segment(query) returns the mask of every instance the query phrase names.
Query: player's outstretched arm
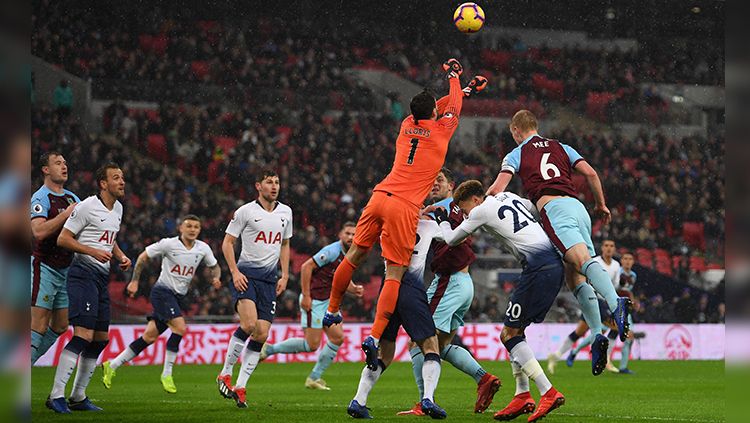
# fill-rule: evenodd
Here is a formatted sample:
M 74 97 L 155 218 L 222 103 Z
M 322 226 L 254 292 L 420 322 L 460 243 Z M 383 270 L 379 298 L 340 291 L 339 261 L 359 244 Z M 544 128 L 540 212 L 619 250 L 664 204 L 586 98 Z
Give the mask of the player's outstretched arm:
M 496 179 L 493 183 L 488 189 L 486 193 L 488 195 L 495 195 L 501 192 L 505 191 L 513 176 L 510 172 L 500 171 Z
M 34 217 L 31 221 L 32 234 L 34 238 L 40 241 L 47 238 L 61 228 L 72 212 L 77 203 L 73 203 L 62 212 L 50 220 L 43 217 Z
M 585 160 L 579 160 L 574 169 L 585 177 L 590 188 L 594 196 L 595 202 L 595 213 L 600 216 L 606 225 L 611 219 L 611 214 L 606 204 L 602 185 L 597 173 Z
M 221 287 L 221 270 L 220 266 L 217 262 L 214 266 L 210 266 L 208 267 L 211 273 L 212 282 L 211 282 L 214 288 L 217 289 Z
M 149 260 L 148 254 L 144 251 L 137 257 L 136 261 L 131 279 L 131 280 L 127 286 L 126 289 L 130 297 L 134 297 L 138 290 L 139 283 L 142 272 Z

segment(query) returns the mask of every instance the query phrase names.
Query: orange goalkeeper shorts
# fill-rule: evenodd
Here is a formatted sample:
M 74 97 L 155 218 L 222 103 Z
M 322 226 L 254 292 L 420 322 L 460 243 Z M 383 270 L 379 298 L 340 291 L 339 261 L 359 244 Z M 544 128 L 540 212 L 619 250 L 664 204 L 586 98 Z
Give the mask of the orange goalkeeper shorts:
M 375 191 L 370 199 L 357 223 L 353 242 L 358 246 L 370 249 L 379 237 L 383 256 L 389 263 L 408 267 L 410 262 L 416 240 L 420 209 L 411 202 L 383 191 Z

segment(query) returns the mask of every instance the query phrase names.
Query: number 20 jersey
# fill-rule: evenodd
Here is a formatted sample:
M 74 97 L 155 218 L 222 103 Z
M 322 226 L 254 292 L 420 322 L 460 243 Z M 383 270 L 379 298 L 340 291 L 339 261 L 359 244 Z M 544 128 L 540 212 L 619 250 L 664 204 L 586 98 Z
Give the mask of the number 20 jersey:
M 578 162 L 584 160 L 573 148 L 556 140 L 544 138 L 538 135 L 533 135 L 507 154 L 503 160 L 501 172 L 513 174 L 517 173 L 521 177 L 524 190 L 534 204 L 542 196 L 548 193 L 576 197 L 578 193 L 573 184 L 571 178 L 572 170 Z

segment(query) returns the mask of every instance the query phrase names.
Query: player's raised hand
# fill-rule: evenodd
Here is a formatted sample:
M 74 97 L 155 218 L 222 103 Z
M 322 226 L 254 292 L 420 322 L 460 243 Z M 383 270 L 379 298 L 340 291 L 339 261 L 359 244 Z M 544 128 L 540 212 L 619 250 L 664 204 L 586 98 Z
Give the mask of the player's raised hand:
M 601 219 L 604 224 L 609 224 L 611 220 L 611 214 L 610 210 L 605 206 L 607 205 L 597 205 L 596 207 L 595 205 L 594 213 Z
M 433 213 L 435 217 L 435 219 L 438 224 L 449 221 L 449 218 L 447 210 L 443 207 L 439 207 L 435 209 Z
M 139 281 L 137 280 L 133 280 L 128 283 L 128 284 L 126 288 L 127 293 L 130 298 L 134 298 L 138 290 L 139 285 Z
M 129 269 L 132 263 L 130 259 L 126 256 L 124 254 L 120 260 L 120 262 L 119 266 L 121 270 L 125 271 Z
M 462 91 L 464 92 L 464 96 L 468 97 L 481 91 L 485 89 L 488 83 L 488 79 L 480 75 L 476 75 Z
M 91 255 L 93 258 L 102 263 L 108 263 L 112 258 L 112 253 L 104 250 L 98 249 L 92 249 L 92 250 L 89 255 Z
M 221 288 L 222 284 L 221 280 L 218 278 L 213 278 L 211 283 L 214 289 L 218 289 Z
M 429 205 L 431 206 L 424 207 L 421 212 L 422 217 L 424 218 L 433 219 L 432 215 L 430 214 L 432 213 L 439 207 L 435 205 Z
M 460 76 L 463 72 L 463 68 L 459 61 L 455 58 L 451 58 L 443 63 L 443 68 L 446 73 L 448 78 L 456 78 Z
M 311 312 L 312 301 L 311 297 L 303 294 L 300 303 L 300 307 L 307 312 Z
M 237 291 L 242 292 L 246 291 L 248 286 L 248 281 L 245 275 L 238 270 L 232 273 L 232 276 L 234 285 Z
M 77 204 L 78 203 L 72 203 L 63 211 L 62 215 L 66 216 L 66 218 L 70 216 L 74 210 Z
M 286 290 L 287 285 L 288 281 L 288 277 L 280 277 L 277 283 L 276 290 L 276 296 L 278 296 L 283 292 Z

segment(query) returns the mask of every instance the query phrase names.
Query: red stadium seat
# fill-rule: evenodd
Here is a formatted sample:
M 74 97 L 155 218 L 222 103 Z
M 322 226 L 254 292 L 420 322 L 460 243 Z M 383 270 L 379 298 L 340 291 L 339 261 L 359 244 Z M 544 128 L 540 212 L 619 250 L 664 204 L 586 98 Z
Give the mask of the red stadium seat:
M 692 256 L 690 259 L 690 267 L 691 271 L 696 272 L 703 272 L 708 269 L 707 268 L 704 257 L 698 256 Z
M 638 264 L 645 267 L 649 268 L 653 268 L 653 256 L 651 251 L 647 249 L 643 248 L 639 248 L 636 250 L 637 260 Z
M 213 138 L 214 145 L 221 148 L 225 153 L 230 151 L 234 149 L 238 144 L 238 140 L 234 137 L 222 136 L 218 136 Z
M 683 237 L 686 243 L 690 246 L 701 250 L 705 250 L 706 244 L 704 229 L 704 224 L 701 222 L 685 222 L 683 225 Z
M 204 79 L 208 75 L 209 71 L 209 67 L 208 62 L 204 61 L 193 61 L 191 64 L 191 70 L 194 75 L 199 79 Z

